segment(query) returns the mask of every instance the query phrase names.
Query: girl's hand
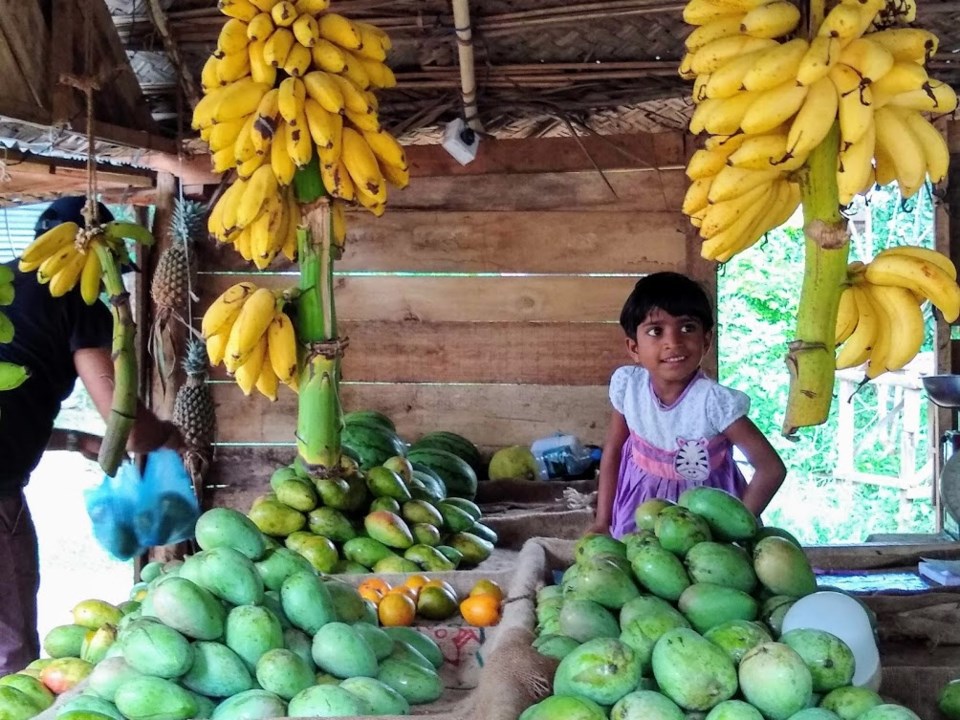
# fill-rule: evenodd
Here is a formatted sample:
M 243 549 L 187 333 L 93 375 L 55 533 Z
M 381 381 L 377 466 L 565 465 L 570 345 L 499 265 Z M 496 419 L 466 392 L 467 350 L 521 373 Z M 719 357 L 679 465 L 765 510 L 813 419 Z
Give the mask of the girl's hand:
M 605 535 L 609 535 L 610 531 L 609 523 L 603 523 L 595 521 L 584 533 L 584 535 L 596 534 Z

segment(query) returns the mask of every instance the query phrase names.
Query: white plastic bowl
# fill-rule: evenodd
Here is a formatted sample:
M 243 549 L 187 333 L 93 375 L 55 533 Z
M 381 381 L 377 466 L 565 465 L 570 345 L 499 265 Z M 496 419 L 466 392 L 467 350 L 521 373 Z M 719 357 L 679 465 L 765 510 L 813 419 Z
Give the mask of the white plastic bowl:
M 875 691 L 879 690 L 881 674 L 880 658 L 869 617 L 858 601 L 842 593 L 827 591 L 822 591 L 807 596 L 797 601 L 787 612 L 782 622 L 782 633 L 799 628 L 823 630 L 839 637 L 850 647 L 855 657 L 856 665 L 852 685 L 869 688 Z

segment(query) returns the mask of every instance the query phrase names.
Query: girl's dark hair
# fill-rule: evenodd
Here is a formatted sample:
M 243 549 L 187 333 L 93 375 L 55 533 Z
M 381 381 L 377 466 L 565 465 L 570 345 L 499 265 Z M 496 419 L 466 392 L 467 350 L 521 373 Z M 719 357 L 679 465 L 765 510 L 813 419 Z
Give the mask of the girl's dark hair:
M 714 325 L 712 308 L 706 293 L 699 283 L 682 274 L 673 272 L 660 272 L 646 276 L 639 280 L 623 306 L 620 318 L 620 324 L 628 337 L 634 338 L 640 325 L 654 308 L 658 308 L 675 317 L 689 316 L 698 319 L 706 332 L 711 331 Z

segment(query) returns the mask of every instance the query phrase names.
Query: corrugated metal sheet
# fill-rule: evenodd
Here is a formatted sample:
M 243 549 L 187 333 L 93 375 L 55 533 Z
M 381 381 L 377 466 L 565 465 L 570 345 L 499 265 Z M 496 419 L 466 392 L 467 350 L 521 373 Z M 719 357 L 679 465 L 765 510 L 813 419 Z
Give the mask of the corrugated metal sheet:
M 0 262 L 5 262 L 19 256 L 24 248 L 34 239 L 34 228 L 41 213 L 50 205 L 49 201 L 35 204 L 4 207 L 0 207 Z M 107 205 L 108 209 L 118 219 L 132 220 L 134 216 L 132 209 L 128 206 Z

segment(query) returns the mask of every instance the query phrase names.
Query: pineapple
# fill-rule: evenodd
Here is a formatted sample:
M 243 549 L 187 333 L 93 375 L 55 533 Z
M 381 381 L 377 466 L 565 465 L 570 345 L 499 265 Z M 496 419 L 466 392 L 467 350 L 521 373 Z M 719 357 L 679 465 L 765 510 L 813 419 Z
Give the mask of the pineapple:
M 163 324 L 173 315 L 185 316 L 195 271 L 191 253 L 193 242 L 205 236 L 205 206 L 201 203 L 180 199 L 175 205 L 171 222 L 171 243 L 163 252 L 157 262 L 151 285 L 151 296 L 155 306 L 155 315 L 158 323 Z
M 196 453 L 204 466 L 208 460 L 215 430 L 215 414 L 213 402 L 209 387 L 206 382 L 208 361 L 205 344 L 197 338 L 191 338 L 183 364 L 187 378 L 185 384 L 180 387 L 175 398 L 173 421 L 180 431 L 190 454 Z

